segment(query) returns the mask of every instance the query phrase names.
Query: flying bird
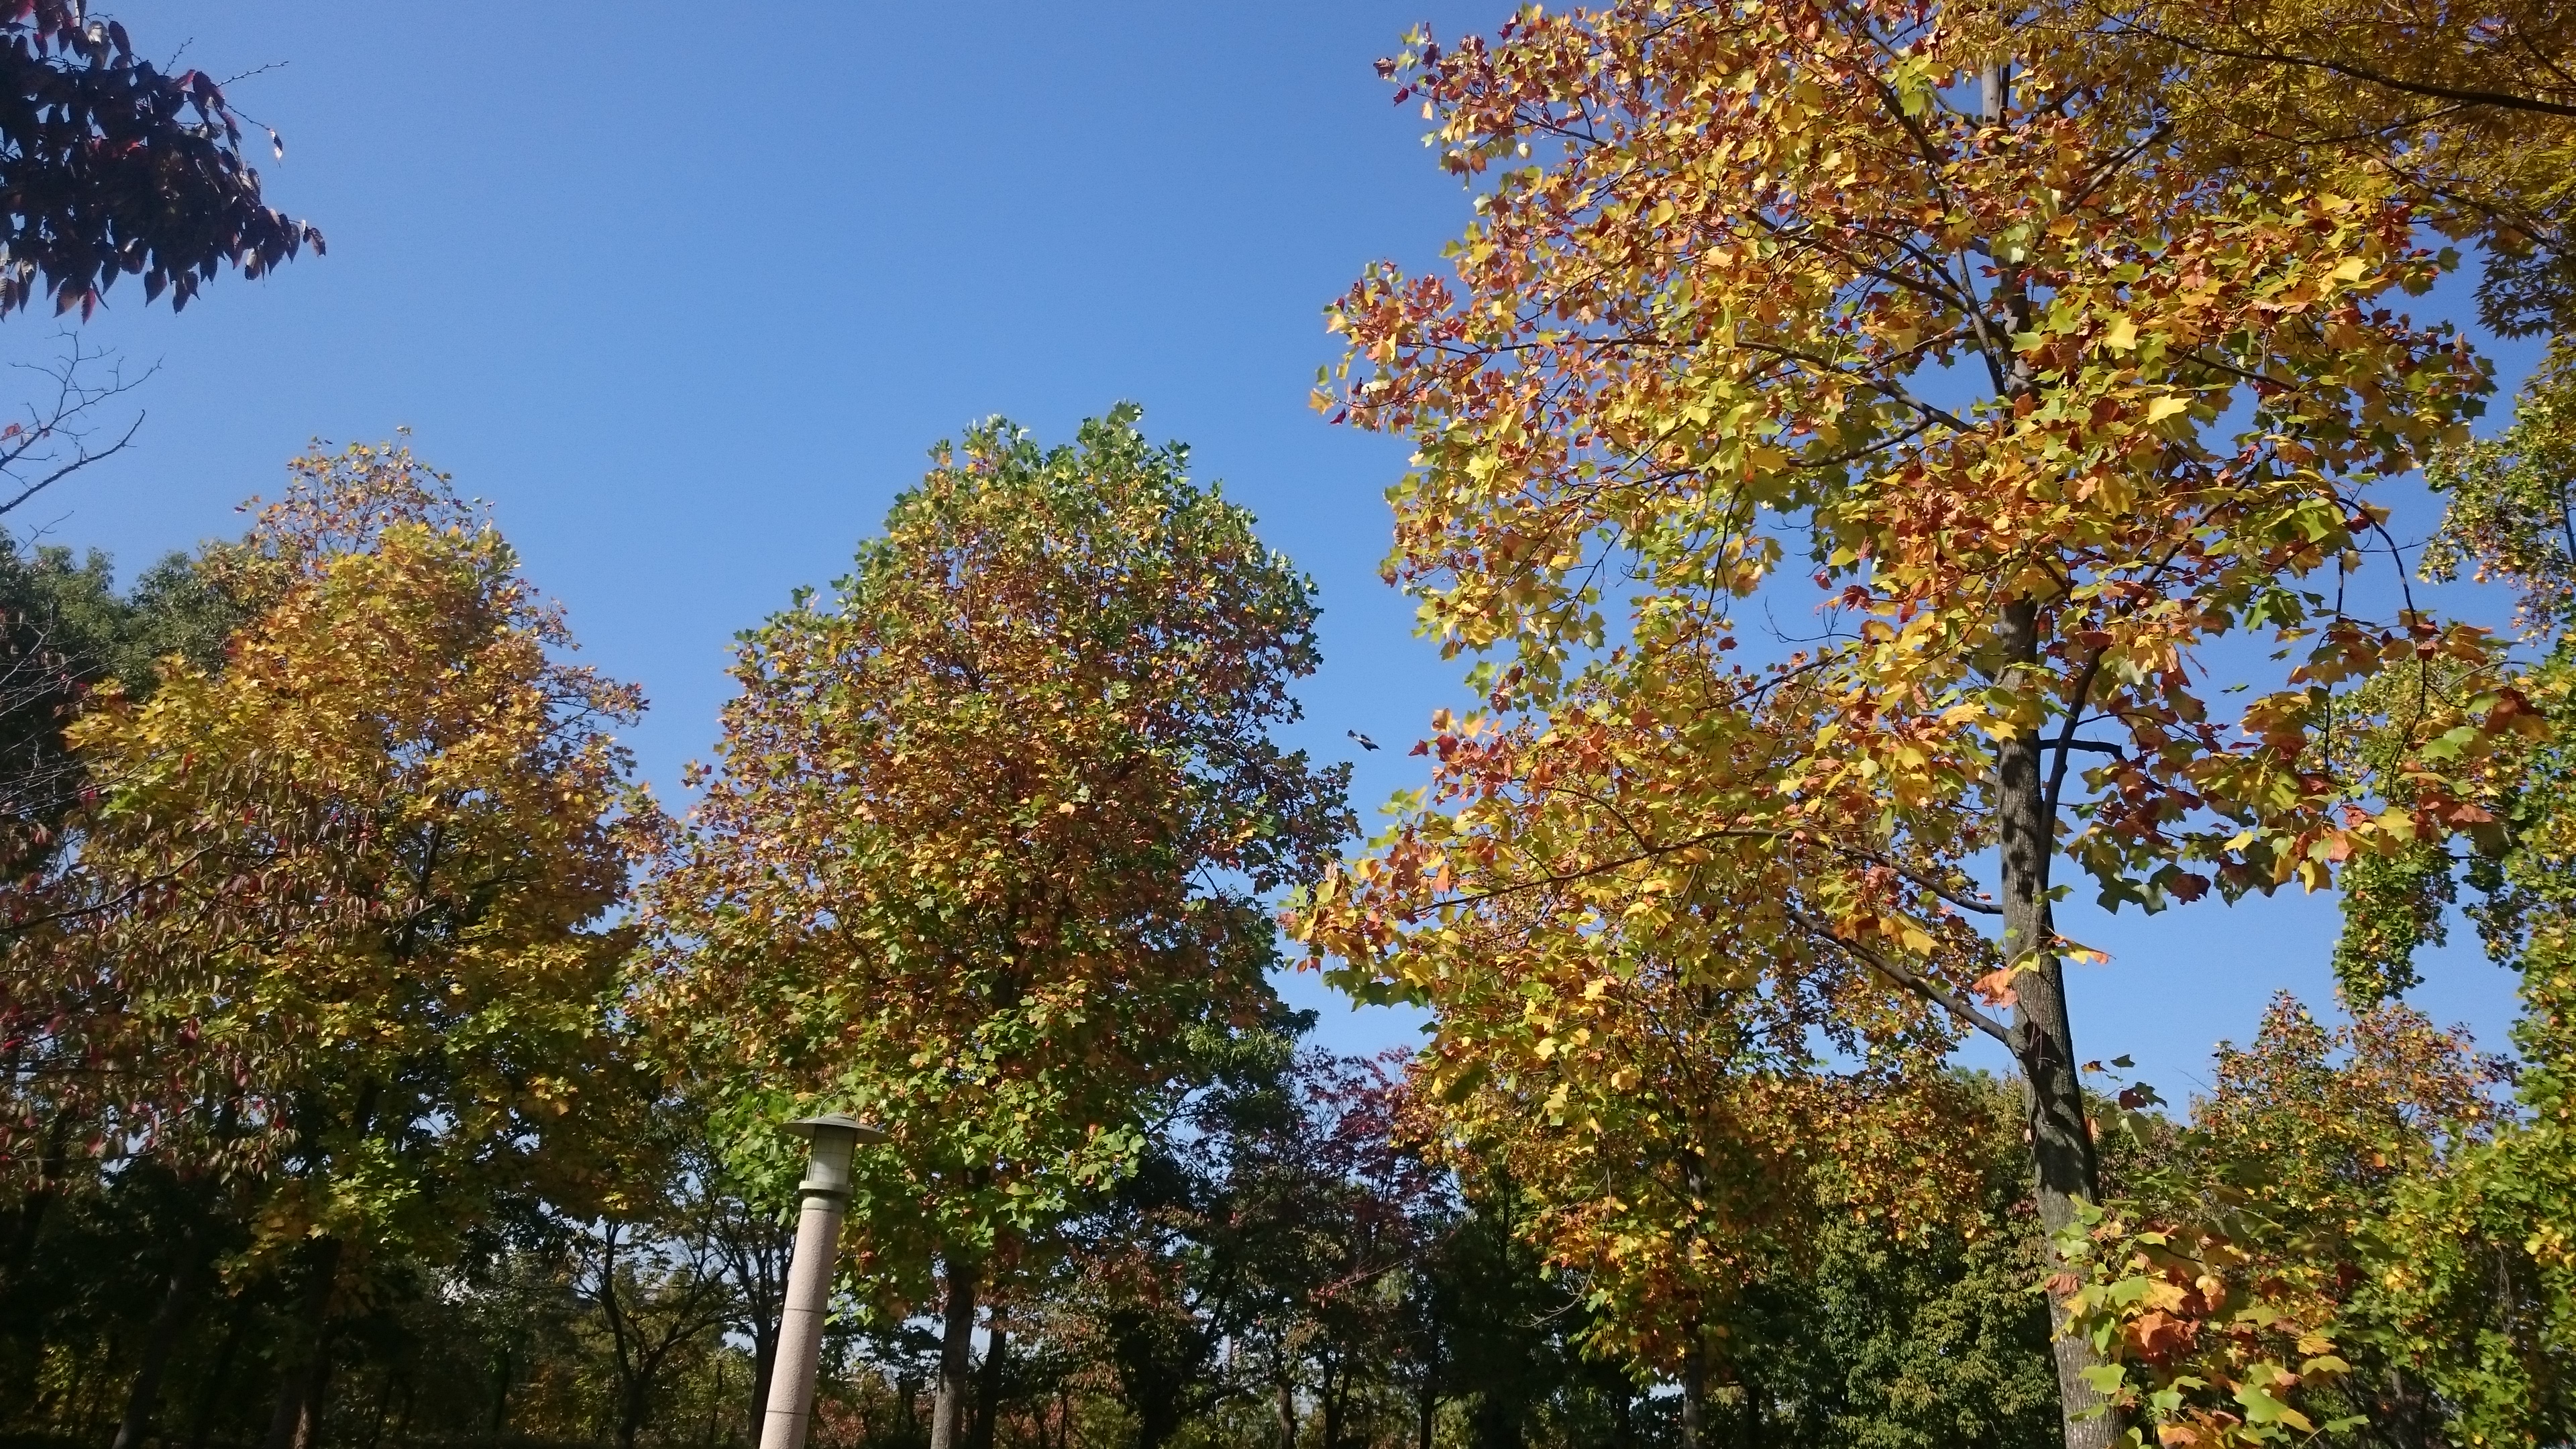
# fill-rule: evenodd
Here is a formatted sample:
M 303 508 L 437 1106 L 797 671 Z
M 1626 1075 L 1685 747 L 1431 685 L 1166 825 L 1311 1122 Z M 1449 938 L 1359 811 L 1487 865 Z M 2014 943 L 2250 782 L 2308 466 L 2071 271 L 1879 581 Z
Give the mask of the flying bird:
M 1346 730 L 1346 734 L 1366 751 L 1376 751 L 1381 747 L 1367 736 L 1355 730 Z

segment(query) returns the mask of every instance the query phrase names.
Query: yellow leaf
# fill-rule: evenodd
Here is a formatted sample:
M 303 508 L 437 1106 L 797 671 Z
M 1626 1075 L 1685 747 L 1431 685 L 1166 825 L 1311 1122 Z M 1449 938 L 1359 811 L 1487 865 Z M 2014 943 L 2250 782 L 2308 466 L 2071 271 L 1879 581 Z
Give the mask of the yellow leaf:
M 2151 426 L 2173 416 L 2187 412 L 2189 407 L 2188 401 L 2180 397 L 2166 396 L 2151 401 L 2146 410 L 2145 421 Z

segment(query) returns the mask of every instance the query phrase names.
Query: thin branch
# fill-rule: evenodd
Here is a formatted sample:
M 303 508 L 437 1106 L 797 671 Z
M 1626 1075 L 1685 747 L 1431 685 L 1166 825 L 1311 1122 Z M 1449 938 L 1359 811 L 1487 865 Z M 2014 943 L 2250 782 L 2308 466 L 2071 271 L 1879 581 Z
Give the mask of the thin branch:
M 2408 81 L 2352 62 L 2274 52 L 2250 51 L 2184 38 L 2130 21 L 2115 22 L 2131 32 L 2200 54 L 2292 68 L 2315 69 L 2407 94 L 2470 105 L 2576 118 L 2576 106 L 2508 92 L 2450 86 L 2428 81 Z
M 0 489 L 14 485 L 15 493 L 0 503 L 0 516 L 11 512 L 71 474 L 123 451 L 136 438 L 144 418 L 139 413 L 111 446 L 93 451 L 89 446 L 88 418 L 110 401 L 138 388 L 157 372 L 157 366 L 129 379 L 121 368 L 111 365 L 104 383 L 85 381 L 81 369 L 108 356 L 85 348 L 77 334 L 65 334 L 66 350 L 52 365 L 20 364 L 23 369 L 39 373 L 51 380 L 51 400 L 28 406 L 26 420 L 0 430 Z
M 1991 915 L 2003 915 L 2002 907 L 1990 902 L 1960 897 L 1933 879 L 1896 860 L 1856 847 L 1829 844 L 1827 848 L 1868 861 L 1892 871 L 1958 909 L 1975 913 Z
M 1885 957 L 1864 944 L 1835 934 L 1821 922 L 1793 907 L 1788 910 L 1789 917 L 1846 950 L 1888 980 L 1943 1008 L 1959 1022 L 1987 1035 L 2018 1055 L 2020 1048 L 2015 1031 L 1974 1008 L 1949 989 Z

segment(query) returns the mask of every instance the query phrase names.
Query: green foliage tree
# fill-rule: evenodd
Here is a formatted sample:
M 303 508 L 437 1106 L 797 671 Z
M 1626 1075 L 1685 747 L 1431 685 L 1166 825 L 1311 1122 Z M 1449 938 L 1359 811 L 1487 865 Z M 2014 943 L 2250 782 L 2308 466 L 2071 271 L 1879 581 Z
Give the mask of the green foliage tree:
M 690 830 L 645 897 L 656 949 L 638 1006 L 680 1062 L 718 1084 L 739 1131 L 769 1133 L 791 1103 L 823 1103 L 883 1123 L 893 1142 L 864 1154 L 852 1207 L 865 1275 L 912 1286 L 935 1258 L 944 1269 L 946 1350 L 933 1444 L 948 1449 L 960 1425 L 979 1278 L 1135 1163 L 1148 1110 L 1191 1073 L 1190 1034 L 1253 1027 L 1270 1011 L 1274 933 L 1262 896 L 1316 875 L 1347 824 L 1343 767 L 1317 768 L 1269 739 L 1299 712 L 1288 687 L 1316 666 L 1312 585 L 1254 538 L 1249 514 L 1186 479 L 1183 450 L 1149 446 L 1124 407 L 1052 450 L 998 420 L 941 449 L 827 601 L 808 594 L 743 639 L 721 746 Z
M 2427 474 L 2449 501 L 2443 527 L 2424 554 L 2424 572 L 2440 580 L 2465 574 L 2512 589 L 2521 641 L 2535 654 L 2519 678 L 2521 745 L 2488 763 L 2477 802 L 2491 819 L 2466 852 L 2428 842 L 2350 874 L 2337 964 L 2345 995 L 2356 1007 L 2374 1007 L 2417 982 L 2416 951 L 2443 938 L 2445 916 L 2463 893 L 2488 957 L 2518 973 L 2519 1111 L 2403 1176 L 2374 1207 L 2365 1285 L 2339 1317 L 2339 1337 L 2382 1354 L 2413 1382 L 2418 1414 L 2447 1432 L 2498 1443 L 2548 1442 L 2576 1425 L 2576 1267 L 2567 1250 L 2576 1228 L 2566 1206 L 2576 1188 L 2576 1142 L 2569 1137 L 2570 1014 L 2576 1007 L 2576 820 L 2567 811 L 2576 716 L 2576 602 L 2576 368 L 2562 339 L 2522 391 L 2512 424 L 2497 437 L 2446 451 Z M 2423 699 L 2457 688 L 2441 670 L 2392 670 L 2373 687 Z
M 1959 1443 L 2044 1449 L 2058 1441 L 2059 1406 L 2048 1358 L 2049 1316 L 2035 1285 L 2044 1274 L 2047 1249 L 2032 1207 L 2021 1150 L 2016 1092 L 2006 1083 L 1973 1078 L 1960 1084 L 1971 1109 L 1958 1113 L 1944 1146 L 1975 1172 L 1958 1217 L 1931 1230 L 1901 1231 L 1883 1217 L 1828 1198 L 1811 1242 L 1758 1274 L 1721 1316 L 1710 1354 L 1724 1402 L 1712 1409 L 1709 1442 L 1787 1443 L 1823 1449 L 1930 1449 Z

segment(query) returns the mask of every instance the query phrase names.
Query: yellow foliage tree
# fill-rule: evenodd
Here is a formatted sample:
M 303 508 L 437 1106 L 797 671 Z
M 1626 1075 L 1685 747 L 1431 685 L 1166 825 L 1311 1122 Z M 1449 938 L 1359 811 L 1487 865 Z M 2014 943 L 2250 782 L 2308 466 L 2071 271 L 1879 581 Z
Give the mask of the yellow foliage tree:
M 629 757 L 607 730 L 642 707 L 637 693 L 559 659 L 571 640 L 559 613 L 526 584 L 503 537 L 403 448 L 359 447 L 297 461 L 295 485 L 209 566 L 265 606 L 233 639 L 220 672 L 169 660 L 160 686 L 139 706 L 108 690 L 68 735 L 96 790 L 76 822 L 77 862 L 55 888 L 50 924 L 12 941 L 11 992 L 82 1003 L 55 1027 L 76 1037 L 75 1058 L 103 1139 L 213 1167 L 248 1185 L 262 1266 L 301 1275 L 302 1325 L 270 1442 L 302 1446 L 319 1414 L 333 1314 L 372 1258 L 389 1249 L 434 1250 L 498 1190 L 583 1191 L 578 1109 L 597 1104 L 615 1074 L 608 1015 L 626 933 L 607 921 L 656 828 L 654 807 L 627 784 Z
M 1811 1135 L 1798 1117 L 1706 1112 L 1767 1069 L 1814 1075 L 1799 1046 L 1736 1066 L 1768 1017 L 1838 1025 L 1844 1085 L 1919 1077 L 1948 1032 L 1992 1035 L 2022 1066 L 2039 1214 L 2056 1230 L 2101 1192 L 2051 906 L 2066 859 L 2116 906 L 2327 884 L 2338 862 L 2474 825 L 2485 813 L 2442 782 L 2513 726 L 2491 638 L 2408 610 L 2367 617 L 2344 587 L 2388 518 L 2370 487 L 2465 433 L 2487 375 L 2458 334 L 2399 311 L 2445 264 L 2418 241 L 2427 213 L 2394 177 L 2347 166 L 2330 189 L 2252 188 L 2174 130 L 2137 126 L 2148 78 L 2124 56 L 2031 33 L 2012 68 L 1997 64 L 1998 14 L 1982 6 L 1629 0 L 1562 16 L 1525 11 L 1496 43 L 1419 44 L 1387 68 L 1424 106 L 1446 166 L 1476 181 L 1476 216 L 1440 279 L 1374 268 L 1333 313 L 1352 350 L 1318 401 L 1359 425 L 1411 435 L 1419 466 L 1397 486 L 1392 576 L 1420 594 L 1425 632 L 1476 655 L 1490 715 L 1443 723 L 1433 790 L 1366 859 L 1315 892 L 1298 929 L 1364 989 L 1430 1003 L 1441 1015 L 1428 1069 L 1453 1082 L 1461 1131 L 1514 1140 L 1557 1167 L 1526 1179 L 1564 1203 L 1595 1193 L 1617 1123 L 1655 1109 L 1695 1133 L 1754 1130 L 1756 1163 L 1925 1145 L 1856 1110 Z M 2351 682 L 2397 658 L 2441 660 L 2460 688 L 2397 734 L 2402 792 L 2363 797 L 2313 747 L 2326 730 L 2362 724 Z M 1615 1107 L 1634 1047 L 1587 1048 L 1636 1027 L 1586 1015 L 1662 973 L 1730 1025 L 1675 1038 L 1704 1065 L 1666 1100 Z M 2093 1348 L 2061 1334 L 2057 1358 L 2070 1447 L 2114 1440 Z M 1824 623 L 1796 654 L 1735 668 L 1739 610 L 1756 595 L 1774 609 L 1816 605 Z M 1584 1267 L 1668 1283 L 1608 1236 L 1554 1248 Z M 2245 636 L 2280 667 L 2220 673 Z M 1783 565 L 1803 547 L 1814 592 Z M 1656 1170 L 1619 1146 L 1619 1170 Z

